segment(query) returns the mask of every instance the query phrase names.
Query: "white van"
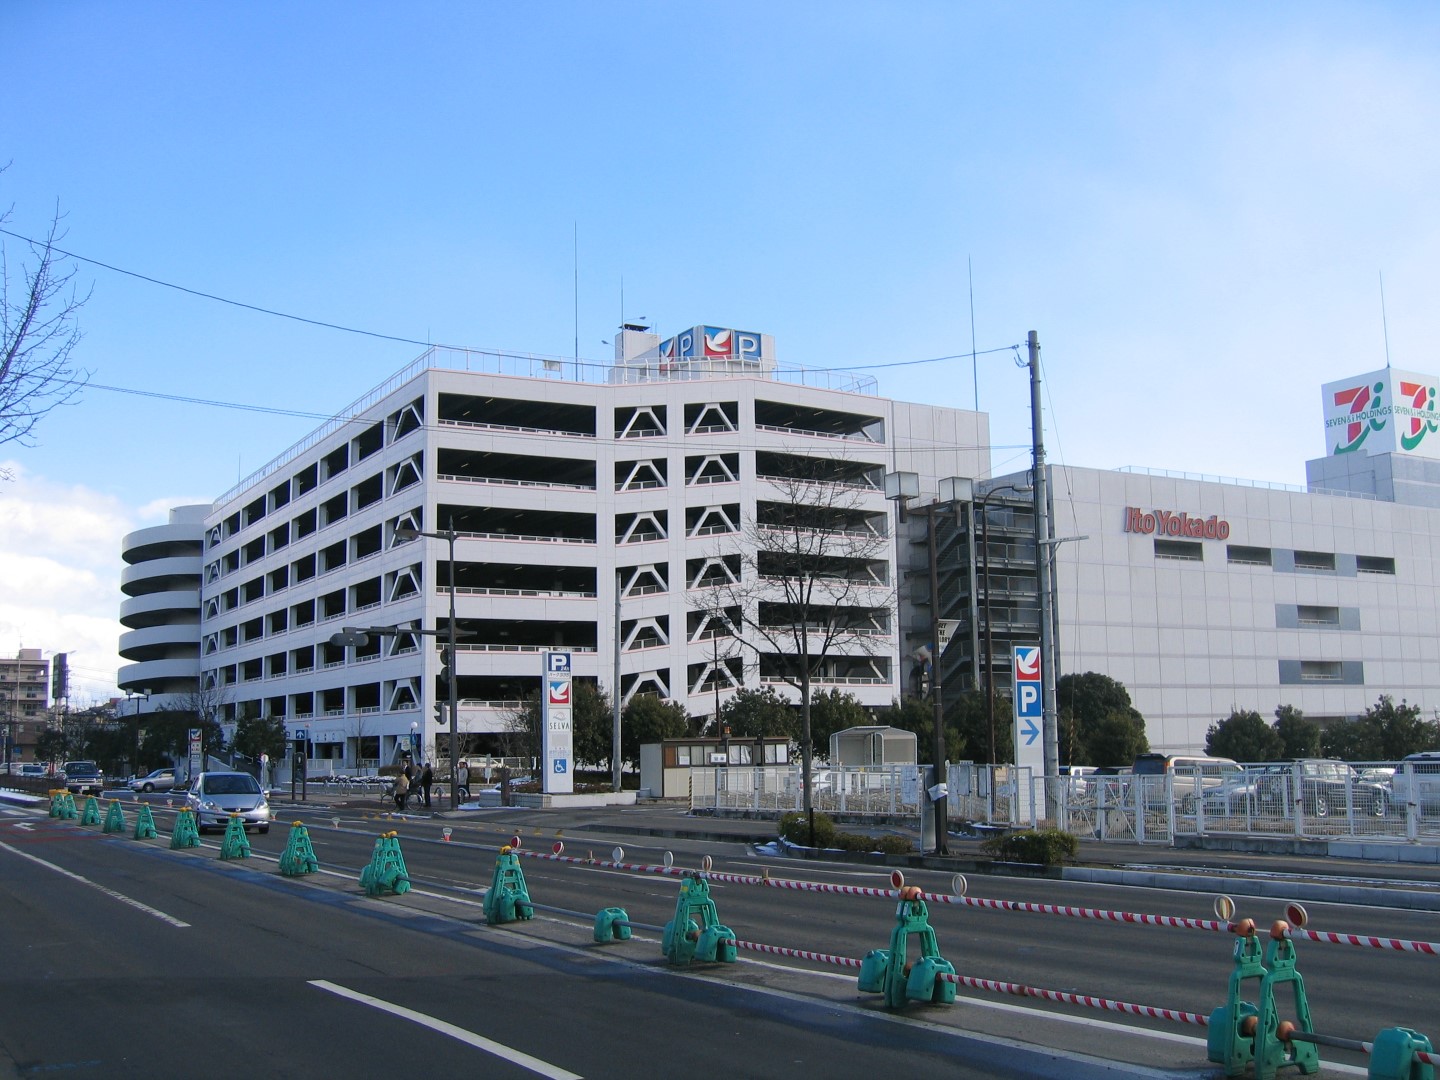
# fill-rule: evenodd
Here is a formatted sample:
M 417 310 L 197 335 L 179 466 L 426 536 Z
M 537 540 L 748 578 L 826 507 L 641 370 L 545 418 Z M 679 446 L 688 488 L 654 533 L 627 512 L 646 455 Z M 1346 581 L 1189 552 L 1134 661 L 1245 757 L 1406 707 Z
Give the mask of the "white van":
M 1137 756 L 1131 768 L 1135 778 L 1173 776 L 1173 794 L 1184 812 L 1193 812 L 1197 796 L 1215 788 L 1244 772 L 1238 763 L 1228 758 L 1147 753 Z M 1152 805 L 1165 802 L 1163 780 L 1138 780 L 1144 786 L 1146 805 Z
M 1398 806 L 1414 802 L 1421 809 L 1434 809 L 1440 806 L 1440 751 L 1428 751 L 1409 755 L 1399 763 L 1390 782 L 1393 802 Z

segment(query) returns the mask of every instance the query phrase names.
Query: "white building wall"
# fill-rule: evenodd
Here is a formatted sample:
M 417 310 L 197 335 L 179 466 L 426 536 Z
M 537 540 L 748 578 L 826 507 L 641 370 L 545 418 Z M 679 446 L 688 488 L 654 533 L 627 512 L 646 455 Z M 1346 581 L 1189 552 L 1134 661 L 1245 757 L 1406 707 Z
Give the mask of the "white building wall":
M 622 620 L 668 616 L 670 643 L 621 654 L 621 678 L 651 672 L 695 715 L 713 711 L 713 694 L 688 694 L 687 668 L 712 656 L 708 641 L 687 646 L 686 560 L 736 547 L 770 485 L 756 475 L 756 452 L 767 449 L 867 462 L 881 470 L 917 470 L 929 484 L 943 476 L 980 474 L 988 469 L 988 424 L 982 415 L 752 377 L 599 385 L 560 378 L 520 377 L 434 367 L 366 396 L 351 423 L 327 425 L 218 502 L 207 519 L 201 636 L 204 679 L 238 679 L 222 689 L 229 704 L 283 701 L 289 728 L 308 726 L 313 740 L 332 746 L 360 735 L 382 737 L 381 759 L 389 761 L 415 722 L 429 747 L 439 730 L 433 705 L 439 658 L 432 641 L 405 655 L 358 661 L 352 651 L 333 667 L 324 667 L 317 652 L 344 625 L 390 625 L 415 620 L 428 629 L 445 625 L 449 599 L 436 571 L 448 552 L 442 539 L 394 544 L 394 527 L 417 509 L 424 530 L 447 529 L 443 505 L 594 514 L 595 544 L 461 536 L 456 543 L 456 561 L 595 568 L 594 597 L 459 595 L 457 617 L 526 623 L 558 619 L 593 627 L 593 641 L 552 643 L 573 651 L 576 674 L 612 689 L 616 568 L 658 562 L 668 569 L 668 592 L 623 599 Z M 542 431 L 468 427 L 439 423 L 441 393 L 594 407 L 594 439 Z M 594 489 L 437 480 L 441 450 L 581 460 L 595 465 Z M 757 399 L 873 416 L 873 440 L 756 429 Z M 385 497 L 301 539 L 294 535 L 294 522 L 375 474 L 387 476 L 423 451 L 423 482 Z M 415 568 L 424 584 L 417 595 L 367 609 L 297 626 L 294 608 L 378 576 L 383 580 Z M 521 675 L 539 685 L 539 649 L 467 648 L 463 641 L 458 664 L 460 678 Z M 293 479 L 382 420 L 386 425 L 384 447 L 307 492 L 294 495 Z M 378 524 L 384 537 L 381 551 L 300 583 L 293 573 L 296 563 Z M 739 504 L 741 533 L 685 540 L 686 510 L 716 504 Z M 668 513 L 669 540 L 615 544 L 615 515 L 660 508 Z M 642 438 L 615 438 L 616 409 L 663 404 L 667 414 L 667 434 Z M 735 402 L 739 421 L 735 432 L 684 433 L 685 407 L 704 402 Z M 615 462 L 663 458 L 668 482 L 662 490 L 615 491 Z M 687 486 L 687 456 L 736 454 L 741 465 L 735 482 Z M 866 705 L 885 706 L 898 694 L 895 622 L 882 645 L 891 677 L 885 685 L 844 685 Z M 214 609 L 233 589 L 289 568 L 289 584 L 227 611 Z M 504 707 L 461 703 L 461 732 L 502 731 Z M 291 541 L 230 570 L 234 554 L 288 523 Z M 424 427 L 396 439 L 393 422 L 410 403 L 423 401 Z M 392 689 L 411 680 L 421 690 L 418 708 L 390 708 Z M 380 682 L 381 709 L 361 713 L 355 705 L 355 687 Z M 224 632 L 259 617 L 266 621 L 261 637 L 227 645 Z M 292 654 L 310 646 L 317 650 L 315 669 L 297 673 Z M 318 694 L 344 688 L 344 705 L 325 710 Z M 267 499 L 265 516 L 247 524 L 242 515 L 259 498 Z M 890 511 L 879 488 L 864 500 L 879 515 Z M 282 608 L 289 614 L 285 630 L 271 632 L 270 618 Z M 287 655 L 285 674 L 272 674 L 269 657 Z M 313 709 L 299 708 L 296 695 L 317 694 Z M 273 492 L 289 489 L 290 502 L 276 507 Z M 225 528 L 242 514 L 239 530 Z M 895 584 L 892 547 L 888 574 Z
M 1059 547 L 1057 581 L 1061 673 L 1100 672 L 1123 682 L 1146 722 L 1153 749 L 1190 753 L 1203 749 L 1207 728 L 1237 709 L 1252 709 L 1269 719 L 1279 705 L 1292 705 L 1317 720 L 1360 715 L 1383 694 L 1431 705 L 1440 698 L 1440 541 L 1440 512 L 1362 498 L 1306 493 L 1144 474 L 1059 467 L 1054 468 L 1055 535 L 1086 537 Z M 1125 507 L 1182 512 L 1201 519 L 1214 515 L 1230 524 L 1228 539 L 1198 539 L 1202 561 L 1156 557 L 1156 536 L 1125 531 Z M 1294 605 L 1356 613 L 1359 626 L 1291 625 L 1276 611 Z M 1335 571 L 1286 568 L 1296 550 L 1335 554 Z M 1282 667 L 1318 662 L 1344 666 L 1342 676 L 1284 677 Z M 1269 549 L 1273 565 L 1255 566 L 1232 562 L 1231 547 Z M 1394 573 L 1356 572 L 1355 557 L 1394 561 Z

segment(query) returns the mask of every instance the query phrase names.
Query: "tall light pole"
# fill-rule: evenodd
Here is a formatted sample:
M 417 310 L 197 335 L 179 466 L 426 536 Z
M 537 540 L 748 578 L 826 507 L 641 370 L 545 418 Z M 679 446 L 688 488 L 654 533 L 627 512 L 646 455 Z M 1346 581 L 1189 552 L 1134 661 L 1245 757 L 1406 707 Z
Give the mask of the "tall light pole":
M 447 673 L 448 699 L 450 715 L 449 750 L 451 777 L 450 789 L 451 811 L 458 808 L 458 669 L 456 649 L 456 583 L 455 542 L 458 533 L 453 529 L 429 532 L 405 526 L 396 527 L 394 537 L 397 542 L 406 542 L 421 537 L 446 540 L 448 546 L 449 572 L 449 620 L 447 654 L 449 660 L 444 666 Z
M 142 698 L 148 701 L 150 694 L 144 691 L 127 691 L 127 699 L 132 702 L 132 715 L 134 719 L 135 729 L 134 749 L 135 755 L 132 765 L 132 772 L 138 776 L 140 757 L 141 730 L 140 715 L 141 710 L 140 705 Z

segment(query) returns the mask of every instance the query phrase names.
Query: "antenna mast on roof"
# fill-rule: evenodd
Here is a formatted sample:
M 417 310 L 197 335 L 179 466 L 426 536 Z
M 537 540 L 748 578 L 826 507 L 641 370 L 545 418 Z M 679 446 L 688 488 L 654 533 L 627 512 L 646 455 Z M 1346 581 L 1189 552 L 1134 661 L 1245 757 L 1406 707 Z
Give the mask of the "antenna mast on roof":
M 1386 312 L 1385 300 L 1383 282 L 1383 270 L 1379 274 L 1380 294 L 1382 310 L 1382 327 L 1383 329 L 1387 369 L 1390 365 L 1390 352 L 1388 338 L 1388 320 Z

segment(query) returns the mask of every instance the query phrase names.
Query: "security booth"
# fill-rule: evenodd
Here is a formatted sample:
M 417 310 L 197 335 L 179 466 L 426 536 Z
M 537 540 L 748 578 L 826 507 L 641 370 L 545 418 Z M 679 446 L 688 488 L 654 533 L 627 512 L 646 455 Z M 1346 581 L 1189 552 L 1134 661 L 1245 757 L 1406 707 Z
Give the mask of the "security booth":
M 790 764 L 790 741 L 784 736 L 749 738 L 732 736 L 727 738 L 717 737 L 692 737 L 669 739 L 640 746 L 640 788 L 656 798 L 680 798 L 689 796 L 691 791 L 690 770 L 695 769 L 738 768 L 749 769 L 759 765 L 784 766 Z
M 837 766 L 872 766 L 894 764 L 916 764 L 918 760 L 918 738 L 914 732 L 884 725 L 853 726 L 832 734 L 830 741 L 830 764 Z

